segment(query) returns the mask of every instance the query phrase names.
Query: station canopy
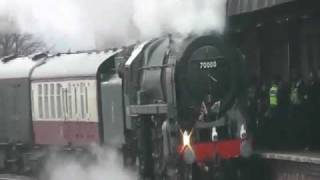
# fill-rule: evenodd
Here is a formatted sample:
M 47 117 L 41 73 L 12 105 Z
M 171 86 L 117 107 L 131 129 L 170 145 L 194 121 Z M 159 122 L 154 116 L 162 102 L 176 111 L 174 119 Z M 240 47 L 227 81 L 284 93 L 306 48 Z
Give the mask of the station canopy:
M 90 52 L 63 54 L 57 55 L 47 58 L 44 64 L 36 68 L 31 75 L 31 79 L 43 79 L 52 78 L 75 77 L 91 77 L 96 75 L 101 64 L 119 52 L 120 51 L 113 51 L 112 50 L 105 52 L 104 51 L 98 52 Z
M 274 6 L 285 3 L 293 1 L 296 1 L 294 0 L 228 0 L 227 7 L 227 15 L 229 16 L 236 15 L 244 13 L 246 13 L 262 9 Z

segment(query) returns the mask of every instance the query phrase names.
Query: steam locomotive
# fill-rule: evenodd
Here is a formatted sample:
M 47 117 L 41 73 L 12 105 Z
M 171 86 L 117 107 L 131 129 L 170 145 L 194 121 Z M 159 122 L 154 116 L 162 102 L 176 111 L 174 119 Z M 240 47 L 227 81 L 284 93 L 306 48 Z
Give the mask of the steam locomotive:
M 205 179 L 205 176 L 213 177 L 224 176 L 220 168 L 251 154 L 251 146 L 247 136 L 246 117 L 246 76 L 244 59 L 240 52 L 232 48 L 218 34 L 209 36 L 191 37 L 182 39 L 171 36 L 150 40 L 119 50 L 111 50 L 104 52 L 82 52 L 51 55 L 41 54 L 31 57 L 3 58 L 0 63 L 0 127 L 4 129 L 0 134 L 0 170 L 16 172 L 23 172 L 36 166 L 51 152 L 49 147 L 57 146 L 69 152 L 86 147 L 92 143 L 112 145 L 121 150 L 124 158 L 124 164 L 129 166 L 138 165 L 140 174 L 143 179 Z M 225 174 L 234 175 L 230 172 Z
M 135 48 L 128 59 L 122 67 L 120 73 L 123 83 L 124 102 L 126 114 L 125 119 L 126 150 L 127 160 L 130 162 L 138 156 L 140 173 L 145 179 L 200 179 L 201 174 L 212 174 L 209 176 L 223 176 L 216 167 L 221 167 L 223 163 L 250 156 L 251 152 L 251 146 L 247 136 L 246 124 L 245 95 L 246 83 L 245 62 L 240 52 L 229 47 L 220 36 L 213 36 L 192 37 L 185 39 L 175 39 L 170 36 L 142 43 Z M 232 172 L 226 174 L 232 176 Z

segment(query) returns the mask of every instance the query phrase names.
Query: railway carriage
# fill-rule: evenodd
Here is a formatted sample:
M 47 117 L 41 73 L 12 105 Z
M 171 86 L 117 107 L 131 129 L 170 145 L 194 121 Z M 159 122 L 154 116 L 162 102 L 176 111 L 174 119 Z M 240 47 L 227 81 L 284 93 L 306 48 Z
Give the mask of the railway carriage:
M 122 88 L 122 83 L 116 72 L 117 63 L 116 56 L 120 50 L 111 50 L 107 51 L 97 51 L 57 54 L 50 56 L 46 54 L 39 54 L 32 57 L 10 58 L 1 59 L 0 71 L 0 169 L 13 172 L 38 171 L 50 153 L 50 147 L 57 146 L 61 150 L 73 150 L 78 147 L 83 150 L 93 143 L 111 145 L 116 148 L 120 149 L 124 142 L 123 124 Z
M 8 57 L 1 59 L 0 64 L 0 142 L 5 144 L 10 143 L 17 142 L 25 144 L 29 144 L 33 142 L 32 136 L 31 115 L 31 111 L 29 107 L 31 106 L 30 91 L 30 75 L 34 69 L 36 67 L 41 64 L 42 60 L 40 59 L 29 57 Z
M 6 168 L 8 159 L 9 160 L 15 159 L 10 157 L 10 150 L 12 145 L 19 145 L 19 148 L 29 146 L 33 143 L 33 132 L 31 124 L 31 112 L 30 105 L 31 107 L 30 89 L 30 75 L 34 69 L 42 63 L 44 56 L 40 54 L 28 57 L 21 57 L 9 56 L 1 59 L 0 62 L 0 169 Z
M 47 58 L 44 64 L 35 69 L 31 76 L 32 117 L 34 136 L 36 144 L 47 145 L 87 145 L 93 143 L 104 143 L 104 138 L 108 135 L 103 133 L 105 129 L 104 124 L 103 110 L 115 107 L 102 107 L 104 101 L 109 98 L 101 94 L 104 87 L 101 82 L 107 81 L 114 73 L 114 57 L 118 51 L 109 51 L 107 52 L 75 53 L 73 54 L 61 54 Z M 102 97 L 107 98 L 103 101 Z

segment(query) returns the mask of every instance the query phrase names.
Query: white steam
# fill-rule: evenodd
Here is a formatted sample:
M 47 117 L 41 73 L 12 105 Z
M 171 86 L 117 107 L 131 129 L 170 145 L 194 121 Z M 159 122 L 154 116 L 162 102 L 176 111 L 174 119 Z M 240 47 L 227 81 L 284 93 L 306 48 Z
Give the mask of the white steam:
M 224 27 L 225 13 L 225 1 L 223 0 L 152 0 L 136 0 L 134 4 L 134 21 L 142 35 L 150 38 L 156 36 L 167 33 L 176 33 L 184 35 L 194 34 L 200 34 L 207 33 L 214 30 L 218 31 L 222 31 Z
M 42 179 L 49 180 L 132 180 L 137 179 L 137 174 L 123 167 L 121 158 L 116 152 L 115 150 L 101 148 L 95 147 L 93 153 L 98 157 L 97 161 L 93 162 L 87 161 L 89 162 L 84 162 L 84 160 L 68 157 L 65 155 L 53 154 L 46 165 L 46 171 L 43 172 L 48 173 L 42 176 Z
M 225 20 L 225 8 L 226 0 L 0 0 L 0 16 L 8 15 L 16 20 L 22 31 L 33 33 L 40 36 L 48 42 L 54 44 L 60 49 L 83 49 L 96 48 L 96 45 L 101 46 L 117 46 L 133 42 L 137 40 L 152 38 L 169 33 L 174 33 L 186 36 L 192 34 L 201 34 L 213 31 L 223 32 Z

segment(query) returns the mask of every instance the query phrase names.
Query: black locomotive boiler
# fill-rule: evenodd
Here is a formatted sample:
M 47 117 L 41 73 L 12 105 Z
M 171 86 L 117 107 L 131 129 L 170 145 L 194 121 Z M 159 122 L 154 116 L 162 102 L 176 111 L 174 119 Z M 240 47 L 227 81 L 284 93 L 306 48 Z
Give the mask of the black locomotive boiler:
M 210 36 L 191 37 L 184 39 L 176 39 L 170 36 L 141 43 L 135 47 L 130 56 L 123 65 L 120 72 L 123 82 L 123 94 L 125 119 L 124 123 L 126 140 L 125 149 L 125 163 L 138 163 L 141 176 L 145 179 L 200 179 L 206 176 L 212 177 L 225 176 L 219 171 L 223 165 L 250 155 L 251 146 L 247 137 L 245 101 L 246 77 L 244 59 L 240 52 L 230 47 L 221 36 L 212 35 Z M 232 172 L 227 174 L 231 176 Z

